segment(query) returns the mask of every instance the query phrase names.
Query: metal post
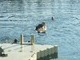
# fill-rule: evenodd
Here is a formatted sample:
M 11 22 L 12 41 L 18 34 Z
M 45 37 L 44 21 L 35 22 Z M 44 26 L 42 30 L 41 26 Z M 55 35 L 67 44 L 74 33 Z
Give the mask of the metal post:
M 31 35 L 31 45 L 34 45 L 34 35 Z
M 21 34 L 20 37 L 20 43 L 22 46 L 23 43 L 23 39 L 24 41 L 23 36 L 23 34 Z

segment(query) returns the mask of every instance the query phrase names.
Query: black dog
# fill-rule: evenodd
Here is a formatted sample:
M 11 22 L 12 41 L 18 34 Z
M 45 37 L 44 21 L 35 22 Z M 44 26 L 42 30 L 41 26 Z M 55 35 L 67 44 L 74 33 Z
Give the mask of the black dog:
M 35 30 L 39 33 L 41 32 L 45 32 L 45 22 L 41 22 L 43 23 L 37 25 Z

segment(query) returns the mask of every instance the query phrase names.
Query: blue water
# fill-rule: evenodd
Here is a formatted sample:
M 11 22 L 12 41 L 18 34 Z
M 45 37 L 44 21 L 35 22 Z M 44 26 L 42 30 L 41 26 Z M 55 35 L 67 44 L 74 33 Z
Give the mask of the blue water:
M 15 38 L 19 40 L 20 36 L 20 34 L 24 34 L 25 40 L 26 41 L 30 39 L 30 35 L 33 34 L 35 35 L 35 42 L 39 44 L 47 44 L 56 45 L 54 44 L 58 45 L 59 58 L 55 60 L 80 60 L 80 40 L 79 42 L 80 38 L 80 12 L 79 14 L 80 10 L 80 0 L 0 0 L 0 42 L 5 42 L 3 41 L 8 40 L 13 41 Z M 43 34 L 39 35 L 35 30 L 36 25 L 42 22 L 44 22 L 42 21 L 46 22 L 47 25 L 47 29 L 46 34 Z M 51 19 L 52 15 L 54 17 L 54 21 L 52 20 Z

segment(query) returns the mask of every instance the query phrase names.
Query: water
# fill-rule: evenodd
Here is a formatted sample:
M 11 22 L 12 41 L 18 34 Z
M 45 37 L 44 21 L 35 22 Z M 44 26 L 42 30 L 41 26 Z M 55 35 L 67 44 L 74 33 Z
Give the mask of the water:
M 78 0 L 0 0 L 0 41 L 3 42 L 6 40 L 10 40 L 10 41 L 15 39 L 15 38 L 19 40 L 20 34 L 24 33 L 25 41 L 26 41 L 30 39 L 30 35 L 32 34 L 36 35 L 35 36 L 36 43 L 41 44 L 49 44 L 53 45 L 57 44 L 59 47 L 58 52 L 59 50 L 59 58 L 55 60 L 80 60 L 80 40 L 79 42 L 80 38 L 80 12 L 79 14 L 80 10 L 80 1 Z M 40 23 L 44 21 L 44 23 L 45 21 L 48 27 L 46 34 L 42 35 L 38 35 L 35 30 L 35 26 Z M 52 15 L 54 17 L 54 21 L 51 20 Z

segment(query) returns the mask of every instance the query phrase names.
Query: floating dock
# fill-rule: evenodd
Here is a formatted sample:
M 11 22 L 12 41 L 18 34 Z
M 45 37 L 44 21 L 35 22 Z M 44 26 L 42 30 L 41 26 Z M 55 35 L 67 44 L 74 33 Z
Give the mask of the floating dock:
M 51 58 L 57 58 L 58 56 L 58 48 L 55 44 L 55 46 L 49 45 L 41 45 L 37 44 L 31 45 L 25 44 L 23 45 L 17 44 L 3 43 L 4 44 L 0 44 L 0 47 L 5 51 L 3 52 L 9 56 L 4 57 L 0 57 L 0 60 L 49 60 Z
M 0 53 L 1 54 L 2 54 L 1 50 L 5 51 L 4 52 L 3 54 L 7 54 L 7 56 L 0 56 L 0 60 L 48 60 L 58 58 L 58 46 L 57 45 L 51 46 L 53 45 L 43 45 L 35 44 L 35 40 L 34 42 L 35 38 L 34 40 L 34 35 L 31 35 L 30 43 L 28 42 L 24 42 L 24 38 L 23 35 L 24 34 L 20 35 L 20 43 L 17 43 L 17 40 L 14 40 L 14 43 L 10 44 L 12 43 L 4 43 L 0 44 L 0 50 L 1 48 Z

